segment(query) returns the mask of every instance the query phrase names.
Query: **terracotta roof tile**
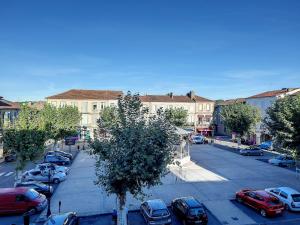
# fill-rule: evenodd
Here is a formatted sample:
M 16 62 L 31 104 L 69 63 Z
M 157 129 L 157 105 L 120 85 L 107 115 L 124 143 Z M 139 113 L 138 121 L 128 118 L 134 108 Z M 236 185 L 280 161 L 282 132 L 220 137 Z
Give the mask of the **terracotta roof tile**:
M 276 90 L 264 92 L 259 94 L 248 97 L 249 98 L 261 98 L 270 97 L 274 97 L 281 94 L 287 93 L 291 91 L 293 91 L 299 88 L 284 88 L 280 90 Z M 299 90 L 300 92 L 300 89 Z
M 143 95 L 145 96 L 140 96 L 141 101 L 144 102 L 185 102 L 189 103 L 190 102 L 195 102 L 190 97 L 183 95 L 173 95 L 172 97 L 168 95 Z M 207 101 L 211 102 L 213 101 L 199 96 L 195 96 L 195 101 L 198 102 Z
M 16 102 L 13 102 L 5 100 L 2 98 L 0 100 L 0 110 L 3 109 L 20 109 L 20 104 Z
M 48 99 L 65 99 L 84 100 L 92 99 L 103 100 L 112 100 L 116 99 L 120 96 L 123 95 L 122 91 L 101 90 L 85 90 L 73 89 L 59 94 L 47 97 L 45 98 Z

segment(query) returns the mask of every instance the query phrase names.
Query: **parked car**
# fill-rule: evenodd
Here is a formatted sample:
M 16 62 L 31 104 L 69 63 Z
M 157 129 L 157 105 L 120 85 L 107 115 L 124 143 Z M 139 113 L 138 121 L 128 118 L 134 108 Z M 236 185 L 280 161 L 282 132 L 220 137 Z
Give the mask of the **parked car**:
M 55 172 L 62 172 L 66 174 L 68 174 L 68 173 L 70 169 L 67 167 L 63 166 L 59 166 L 55 164 L 51 163 L 40 163 L 42 164 L 38 164 L 35 168 L 35 169 L 43 171 L 46 171 L 47 174 L 49 170 L 51 170 Z
M 273 141 L 264 141 L 266 142 L 262 142 L 260 145 L 260 148 L 268 150 L 272 150 L 272 145 L 273 147 L 272 142 Z
M 79 224 L 79 220 L 75 212 L 67 212 L 69 213 L 65 213 L 56 215 L 51 215 L 44 224 L 45 225 L 77 225 Z
M 260 212 L 260 213 L 263 217 L 281 215 L 284 210 L 284 206 L 282 202 L 276 197 L 263 190 L 253 190 L 245 189 L 236 193 L 236 199 L 238 202 L 246 204 L 251 207 Z
M 153 200 L 149 200 L 142 203 L 140 207 L 140 211 L 144 218 L 147 224 L 156 225 L 168 224 L 168 225 L 172 223 L 171 216 L 171 215 L 165 203 L 160 199 L 155 199 Z
M 295 161 L 292 156 L 284 155 L 279 155 L 273 158 L 268 160 L 269 163 L 277 166 L 291 166 L 295 165 L 296 162 Z
M 278 198 L 285 204 L 285 208 L 292 211 L 300 211 L 300 193 L 297 191 L 291 188 L 287 187 L 280 187 L 276 188 L 268 188 L 264 190 Z
M 0 214 L 3 215 L 11 214 L 16 213 L 23 213 L 31 210 L 35 213 L 39 211 L 41 211 L 46 208 L 47 204 L 47 201 L 45 196 L 35 191 L 35 190 L 23 187 L 20 187 L 16 188 L 0 188 Z
M 7 156 L 6 154 L 4 158 L 5 162 L 11 162 L 16 161 L 16 153 L 12 152 L 13 153 L 8 153 Z
M 203 144 L 205 140 L 205 137 L 200 135 L 194 135 L 196 136 L 192 136 L 192 143 L 195 144 Z
M 22 181 L 38 181 L 46 183 L 49 182 L 54 183 L 56 184 L 61 182 L 65 180 L 66 178 L 66 174 L 61 172 L 52 174 L 49 180 L 49 176 L 47 175 L 41 174 L 43 173 L 39 170 L 32 169 L 32 170 L 27 171 L 23 173 L 22 177 Z
M 26 187 L 32 189 L 33 189 L 38 192 L 45 195 L 46 196 L 51 196 L 53 192 L 53 187 L 40 182 L 35 181 L 32 181 L 28 182 L 23 182 L 17 183 L 16 182 L 15 187 Z
M 178 198 L 173 200 L 171 204 L 172 210 L 183 222 L 184 220 L 184 224 L 199 224 L 206 225 L 208 222 L 208 218 L 205 210 L 202 205 L 199 201 L 192 197 L 185 197 L 181 198 Z
M 70 153 L 65 152 L 63 151 L 56 150 L 52 151 L 48 151 L 45 156 L 49 155 L 62 156 L 67 158 L 71 161 L 73 159 L 73 155 Z
M 244 149 L 240 149 L 240 153 L 241 155 L 252 156 L 260 156 L 264 155 L 264 151 L 261 148 L 257 147 L 251 147 Z
M 44 162 L 47 163 L 53 163 L 59 165 L 70 165 L 71 162 L 70 159 L 59 155 L 46 155 L 44 158 Z

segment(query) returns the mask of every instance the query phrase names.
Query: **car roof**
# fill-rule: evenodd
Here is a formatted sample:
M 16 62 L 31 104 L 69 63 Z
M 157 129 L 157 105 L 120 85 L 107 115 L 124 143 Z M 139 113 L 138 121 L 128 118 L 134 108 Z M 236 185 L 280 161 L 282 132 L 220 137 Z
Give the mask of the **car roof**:
M 279 187 L 275 189 L 280 189 L 280 190 L 285 192 L 289 194 L 300 194 L 298 191 L 289 187 Z
M 29 189 L 25 187 L 17 187 L 15 188 L 0 188 L 0 194 L 21 194 L 27 192 Z
M 154 199 L 152 200 L 148 200 L 146 201 L 151 208 L 151 209 L 156 210 L 161 209 L 165 209 L 167 208 L 165 203 L 160 199 Z
M 266 199 L 270 199 L 275 197 L 266 191 L 264 190 L 256 190 L 258 191 L 253 191 L 253 192 L 262 197 Z
M 187 197 L 179 198 L 181 200 L 185 202 L 190 208 L 201 207 L 202 207 L 202 205 L 198 200 L 191 196 Z
M 51 215 L 45 223 L 44 225 L 63 225 L 65 220 L 68 216 L 72 214 L 76 215 L 76 213 L 72 212 L 68 212 L 66 213 L 55 215 Z

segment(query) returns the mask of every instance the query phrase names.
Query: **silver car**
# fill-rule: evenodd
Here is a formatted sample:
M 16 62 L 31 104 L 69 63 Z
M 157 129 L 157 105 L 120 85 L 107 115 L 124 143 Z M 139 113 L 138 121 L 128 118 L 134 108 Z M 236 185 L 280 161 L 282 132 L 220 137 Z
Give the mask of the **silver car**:
M 33 169 L 34 170 L 30 170 L 23 173 L 22 177 L 22 181 L 38 181 L 46 183 L 48 182 L 57 184 L 65 180 L 66 178 L 66 174 L 64 173 L 58 172 L 60 173 L 55 173 L 49 176 L 44 174 L 39 170 Z
M 44 171 L 42 172 L 48 174 L 50 170 L 51 170 L 56 173 L 57 172 L 61 172 L 67 174 L 68 174 L 69 170 L 69 168 L 64 166 L 59 166 L 55 164 L 49 163 L 40 163 L 42 164 L 38 164 L 35 168 L 37 170 Z

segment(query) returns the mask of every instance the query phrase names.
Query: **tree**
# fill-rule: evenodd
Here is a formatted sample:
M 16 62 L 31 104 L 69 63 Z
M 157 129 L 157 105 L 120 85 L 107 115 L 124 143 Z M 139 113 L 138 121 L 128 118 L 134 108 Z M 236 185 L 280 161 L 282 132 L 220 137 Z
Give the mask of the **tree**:
M 254 129 L 255 125 L 261 120 L 259 109 L 255 107 L 248 104 L 238 103 L 233 103 L 235 104 L 226 105 L 222 107 L 221 112 L 221 116 L 224 122 L 225 127 L 232 132 L 236 133 L 239 137 L 239 138 L 246 134 L 247 134 L 251 133 Z
M 274 137 L 277 146 L 284 148 L 298 160 L 300 156 L 300 94 L 292 96 L 287 96 L 281 99 L 278 99 L 272 106 L 268 108 L 267 112 L 267 116 L 264 121 L 264 123 L 272 136 Z
M 99 126 L 98 129 L 99 134 L 106 136 L 110 129 L 116 123 L 117 117 L 117 108 L 114 106 L 109 106 L 103 108 L 100 113 L 100 117 L 98 121 Z
M 118 225 L 127 225 L 125 205 L 127 192 L 131 193 L 136 199 L 144 195 L 142 188 L 160 184 L 160 180 L 167 172 L 166 168 L 168 164 L 172 163 L 175 151 L 173 145 L 174 135 L 172 126 L 160 110 L 157 115 L 146 118 L 146 110 L 142 109 L 142 104 L 138 95 L 131 95 L 129 91 L 126 96 L 119 98 L 116 119 L 111 122 L 114 124 L 108 123 L 110 138 L 105 138 L 97 136 L 91 144 L 92 152 L 96 157 L 96 170 L 97 180 L 94 182 L 105 189 L 108 194 L 116 194 L 118 201 Z M 103 124 L 99 123 L 99 128 L 102 128 Z
M 18 177 L 18 172 L 23 170 L 25 167 L 28 160 L 32 161 L 39 157 L 44 150 L 44 144 L 46 140 L 47 136 L 42 124 L 41 112 L 35 109 L 31 108 L 27 106 L 22 106 L 16 122 L 14 126 L 4 131 L 3 141 L 4 143 L 4 151 L 9 152 L 15 152 L 17 157 L 16 158 L 17 161 L 16 166 L 16 180 Z
M 172 124 L 176 126 L 180 127 L 186 124 L 187 121 L 188 111 L 182 108 L 170 108 L 165 110 L 166 119 Z

